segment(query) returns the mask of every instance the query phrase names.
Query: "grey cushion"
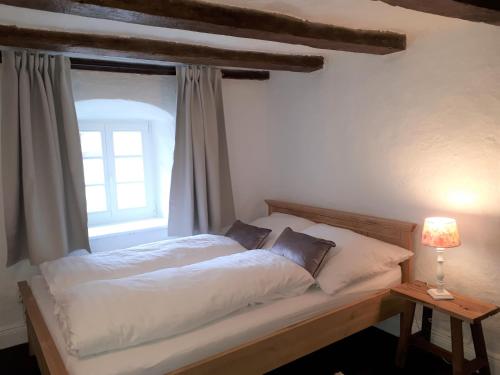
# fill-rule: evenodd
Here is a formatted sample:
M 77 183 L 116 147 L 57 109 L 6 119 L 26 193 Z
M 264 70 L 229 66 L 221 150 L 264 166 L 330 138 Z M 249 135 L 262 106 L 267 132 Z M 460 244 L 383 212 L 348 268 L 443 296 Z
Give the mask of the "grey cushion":
M 262 247 L 266 239 L 271 232 L 271 229 L 262 228 L 243 223 L 238 219 L 224 235 L 238 242 L 247 249 L 258 249 Z
M 306 269 L 314 277 L 316 277 L 320 270 L 322 263 L 330 249 L 336 246 L 334 242 L 315 237 L 302 233 L 294 232 L 291 228 L 287 227 L 278 238 L 273 246 L 270 250 L 274 253 L 285 257 Z

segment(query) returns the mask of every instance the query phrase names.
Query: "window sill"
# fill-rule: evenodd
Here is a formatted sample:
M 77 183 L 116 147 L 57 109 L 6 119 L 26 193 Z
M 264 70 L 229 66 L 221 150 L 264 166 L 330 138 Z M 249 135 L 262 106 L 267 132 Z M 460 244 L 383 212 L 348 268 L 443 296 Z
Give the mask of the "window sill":
M 144 220 L 136 221 L 107 225 L 91 227 L 88 228 L 88 231 L 90 239 L 102 238 L 115 236 L 121 234 L 128 234 L 135 233 L 148 230 L 157 229 L 162 229 L 167 230 L 167 219 L 163 218 L 156 218 Z

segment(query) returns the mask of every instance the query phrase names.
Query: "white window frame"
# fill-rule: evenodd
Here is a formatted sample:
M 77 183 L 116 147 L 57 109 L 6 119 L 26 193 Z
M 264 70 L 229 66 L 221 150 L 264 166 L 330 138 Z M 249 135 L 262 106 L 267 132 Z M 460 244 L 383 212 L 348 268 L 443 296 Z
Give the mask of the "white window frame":
M 141 119 L 135 120 L 128 119 L 124 120 L 116 119 L 111 120 L 79 120 L 79 131 L 97 131 L 101 133 L 105 180 L 107 211 L 103 212 L 88 213 L 88 221 L 89 227 L 117 223 L 148 219 L 158 217 L 157 197 L 154 171 L 156 170 L 151 124 L 149 121 Z M 118 209 L 116 189 L 115 160 L 112 136 L 114 131 L 141 131 L 143 144 L 144 180 L 147 206 L 140 208 Z

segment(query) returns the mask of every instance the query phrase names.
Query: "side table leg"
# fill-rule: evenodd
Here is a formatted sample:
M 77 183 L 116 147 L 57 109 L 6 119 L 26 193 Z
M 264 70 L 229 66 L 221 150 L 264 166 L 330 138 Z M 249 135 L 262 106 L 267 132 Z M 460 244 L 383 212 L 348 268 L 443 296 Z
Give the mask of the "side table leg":
M 479 373 L 485 375 L 490 375 L 490 370 L 484 337 L 481 322 L 477 322 L 479 323 L 474 323 L 470 324 L 471 331 L 473 340 L 476 357 L 485 361 L 486 366 L 479 370 Z
M 462 375 L 464 370 L 464 355 L 463 338 L 462 321 L 454 317 L 450 317 L 451 330 L 452 346 L 452 357 L 453 375 Z
M 423 306 L 422 313 L 422 330 L 421 328 L 422 336 L 428 341 L 430 341 L 431 337 L 432 321 L 433 311 L 430 307 Z
M 411 301 L 406 300 L 404 303 L 404 309 L 400 316 L 400 336 L 397 349 L 396 358 L 396 367 L 400 368 L 404 367 L 408 350 L 411 334 L 413 322 L 416 303 Z

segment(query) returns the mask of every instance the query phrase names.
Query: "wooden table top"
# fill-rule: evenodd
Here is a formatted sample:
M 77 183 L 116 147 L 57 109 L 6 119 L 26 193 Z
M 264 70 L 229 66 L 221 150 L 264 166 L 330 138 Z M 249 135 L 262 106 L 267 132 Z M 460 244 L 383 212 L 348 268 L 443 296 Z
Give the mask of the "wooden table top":
M 499 312 L 500 308 L 494 304 L 482 301 L 478 299 L 471 298 L 454 292 L 449 292 L 456 298 L 452 300 L 434 300 L 426 291 L 434 286 L 421 281 L 412 281 L 414 282 L 404 283 L 392 288 L 391 293 L 397 296 L 405 298 L 412 301 L 421 303 L 428 307 L 465 321 L 472 323 L 480 321 Z

